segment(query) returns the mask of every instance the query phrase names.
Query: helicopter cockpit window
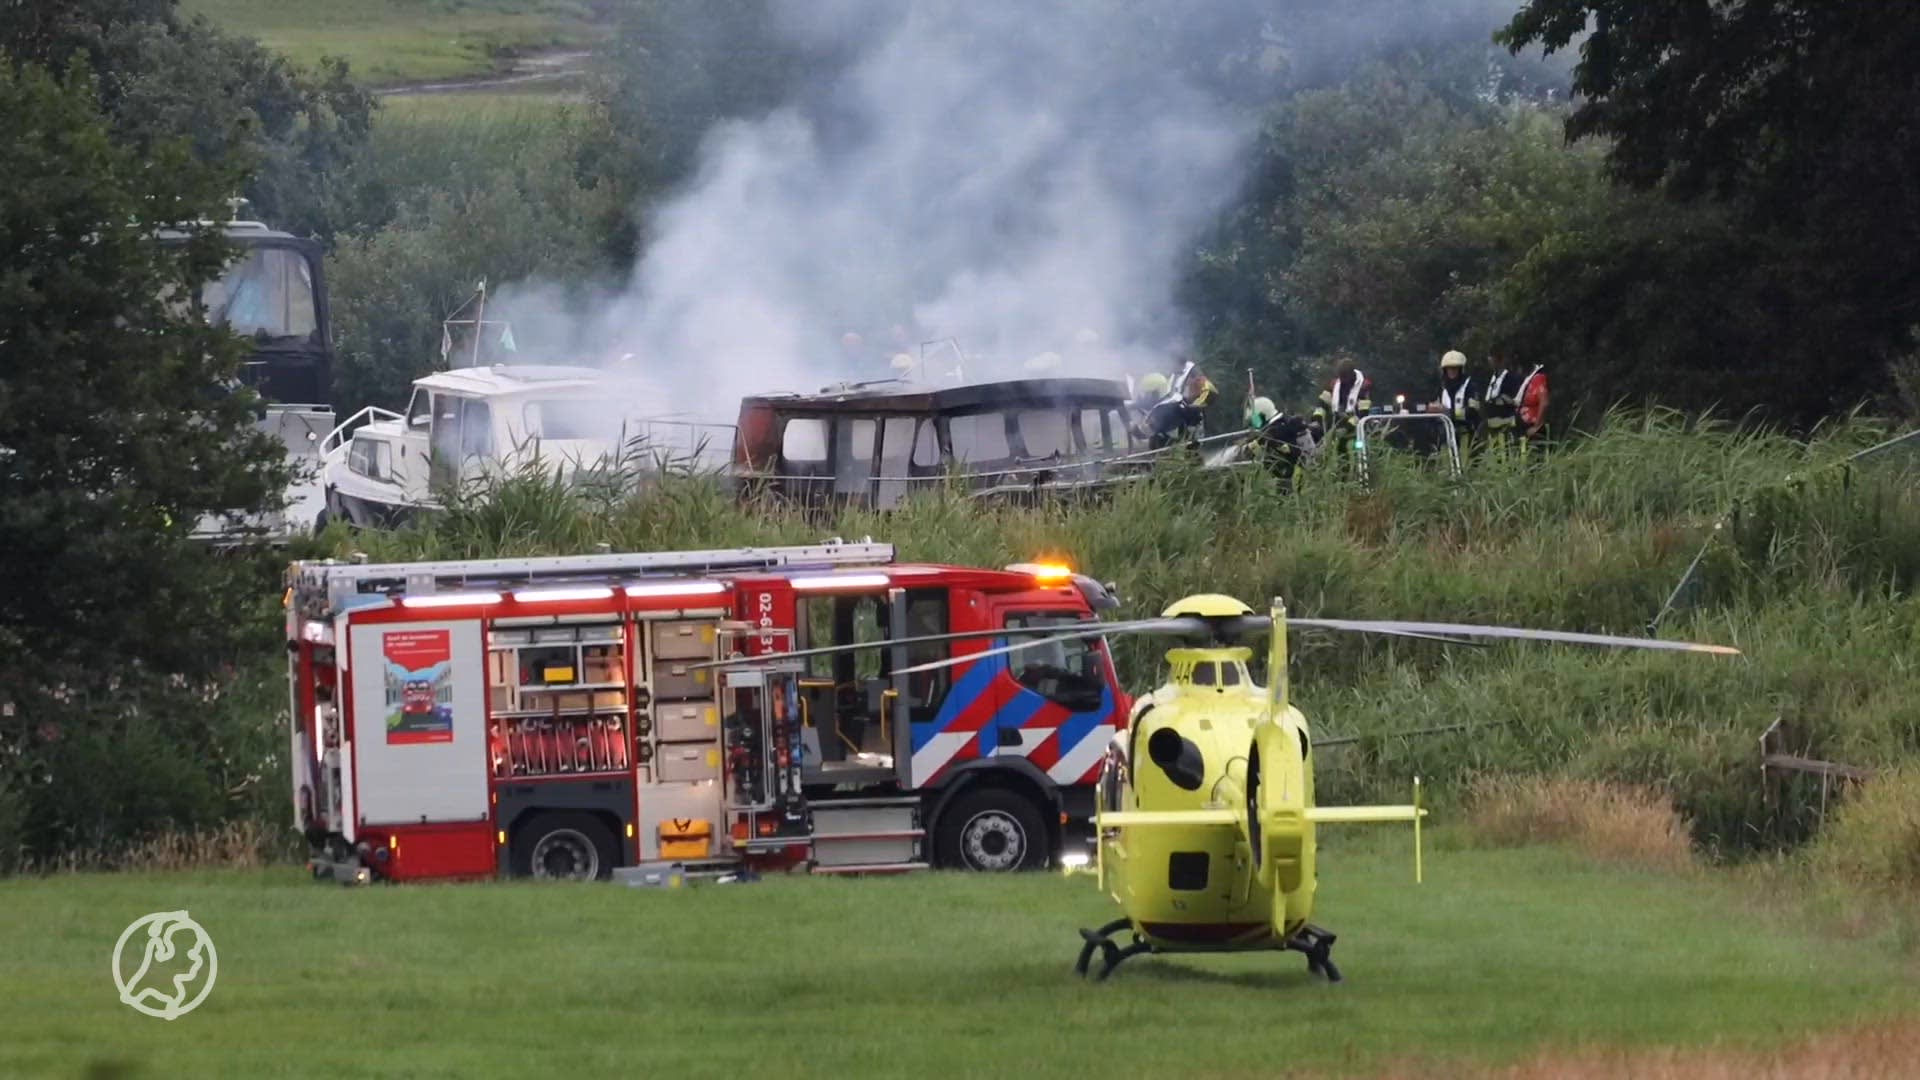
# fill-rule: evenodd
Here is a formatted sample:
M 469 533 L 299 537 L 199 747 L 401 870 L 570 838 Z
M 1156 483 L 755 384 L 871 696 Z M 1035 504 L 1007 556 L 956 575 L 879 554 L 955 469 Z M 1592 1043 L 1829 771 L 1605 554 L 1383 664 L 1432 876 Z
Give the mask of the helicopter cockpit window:
M 1075 712 L 1086 712 L 1099 708 L 1104 699 L 1105 687 L 1096 639 L 1067 639 L 1008 654 L 1009 665 L 1016 680 L 1024 687 Z M 1004 624 L 1010 628 L 1049 627 L 1075 628 L 1086 626 L 1086 621 L 1076 614 L 1033 613 L 1009 615 Z
M 1189 680 L 1192 686 L 1217 686 L 1216 665 L 1210 661 L 1202 661 L 1195 663 Z

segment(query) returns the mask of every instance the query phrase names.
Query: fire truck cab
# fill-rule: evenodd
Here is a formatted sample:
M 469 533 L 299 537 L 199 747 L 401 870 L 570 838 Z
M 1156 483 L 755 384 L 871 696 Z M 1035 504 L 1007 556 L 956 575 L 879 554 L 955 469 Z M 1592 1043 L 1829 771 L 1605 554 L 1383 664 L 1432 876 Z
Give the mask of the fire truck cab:
M 1105 586 L 1062 567 L 1023 564 L 996 570 L 896 562 L 891 544 L 830 542 L 815 546 L 422 563 L 304 562 L 291 566 L 287 604 L 294 807 L 316 877 L 352 882 L 510 876 L 600 878 L 673 871 L 689 875 L 805 866 L 816 872 L 883 872 L 939 866 L 998 872 L 1047 866 L 1087 839 L 1099 764 L 1130 710 L 1103 639 L 1057 643 L 925 673 L 896 674 L 920 663 L 992 649 L 1005 637 L 905 643 L 923 635 L 1088 621 L 1117 603 Z M 856 642 L 878 648 L 728 668 L 721 661 Z

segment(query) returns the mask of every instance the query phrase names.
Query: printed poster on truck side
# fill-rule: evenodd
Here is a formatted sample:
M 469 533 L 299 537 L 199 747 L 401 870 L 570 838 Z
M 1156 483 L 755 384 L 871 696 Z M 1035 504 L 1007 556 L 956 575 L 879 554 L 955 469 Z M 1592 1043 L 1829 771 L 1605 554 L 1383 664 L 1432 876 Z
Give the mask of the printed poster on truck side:
M 449 629 L 394 631 L 384 633 L 382 643 L 387 691 L 386 740 L 388 744 L 440 743 L 453 741 L 451 638 Z

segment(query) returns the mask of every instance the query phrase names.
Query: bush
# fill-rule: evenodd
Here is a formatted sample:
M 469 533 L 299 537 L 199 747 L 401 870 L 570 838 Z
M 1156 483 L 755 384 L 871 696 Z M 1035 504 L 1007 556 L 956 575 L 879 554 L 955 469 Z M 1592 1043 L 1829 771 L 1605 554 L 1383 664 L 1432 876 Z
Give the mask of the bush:
M 1910 763 L 1881 772 L 1841 803 L 1809 851 L 1810 863 L 1817 873 L 1853 887 L 1904 899 L 1920 899 L 1920 764 Z
M 1483 776 L 1473 781 L 1468 798 L 1467 823 L 1472 836 L 1488 846 L 1517 846 L 1541 843 L 1567 843 L 1596 858 L 1668 870 L 1684 869 L 1694 865 L 1688 827 L 1665 796 L 1651 789 L 1558 777 Z

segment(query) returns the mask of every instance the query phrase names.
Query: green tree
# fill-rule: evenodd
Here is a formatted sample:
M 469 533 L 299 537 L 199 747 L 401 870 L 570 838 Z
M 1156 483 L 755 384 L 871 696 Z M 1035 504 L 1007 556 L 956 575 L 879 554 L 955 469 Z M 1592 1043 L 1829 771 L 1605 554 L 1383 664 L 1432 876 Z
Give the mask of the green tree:
M 188 533 L 203 515 L 224 510 L 256 511 L 271 504 L 287 480 L 280 446 L 253 428 L 259 400 L 237 384 L 239 339 L 207 325 L 189 301 L 228 255 L 219 235 L 191 228 L 185 245 L 159 245 L 156 229 L 213 215 L 239 176 L 232 164 L 202 162 L 180 141 L 128 146 L 99 110 L 96 85 L 81 67 L 59 81 L 38 66 L 0 62 L 0 153 L 9 180 L 0 195 L 0 339 L 0 570 L 0 775 L 0 819 L 19 815 L 20 767 L 130 769 L 97 726 L 113 717 L 145 716 L 143 747 L 169 746 L 178 760 L 155 765 L 155 774 L 180 769 L 201 777 L 200 787 L 155 798 L 218 803 L 218 762 L 197 762 L 221 682 L 237 660 L 262 643 L 261 598 L 272 594 L 258 564 L 241 555 L 225 559 L 193 543 Z M 27 798 L 28 831 L 42 851 L 73 831 Z M 121 786 L 132 800 L 144 782 L 128 774 Z M 115 827 L 152 824 L 117 817 Z
M 1920 96 L 1913 58 L 1920 47 L 1920 6 L 1793 0 L 1721 4 L 1697 0 L 1528 0 L 1498 37 L 1507 47 L 1558 50 L 1582 39 L 1573 87 L 1583 100 L 1566 123 L 1569 138 L 1606 138 L 1614 176 L 1631 187 L 1661 190 L 1680 201 L 1713 198 L 1734 212 L 1733 225 L 1758 241 L 1748 252 L 1767 261 L 1745 270 L 1773 323 L 1787 330 L 1745 361 L 1769 366 L 1769 382 L 1794 385 L 1789 397 L 1768 403 L 1808 420 L 1885 391 L 1885 364 L 1909 346 L 1909 332 L 1920 320 L 1920 141 L 1911 134 Z M 1715 356 L 1675 356 L 1679 365 L 1713 367 Z
M 627 211 L 611 179 L 584 180 L 572 169 L 569 154 L 597 121 L 578 110 L 537 104 L 522 111 L 502 110 L 476 114 L 454 123 L 389 115 L 373 135 L 371 154 L 356 168 L 355 185 L 372 203 L 388 199 L 380 225 L 339 234 L 328 262 L 336 340 L 341 354 L 335 380 L 335 403 L 349 410 L 369 404 L 396 409 L 405 403 L 411 379 L 439 367 L 442 320 L 471 296 L 476 279 L 487 278 L 498 302 L 518 291 L 512 283 L 538 282 L 551 289 L 558 308 L 560 295 L 611 270 L 600 243 Z M 581 361 L 562 352 L 568 335 L 529 320 L 537 312 L 523 306 L 507 312 L 520 347 L 541 359 Z M 469 362 L 464 354 L 453 359 L 454 367 Z
M 98 95 L 118 138 L 143 149 L 184 135 L 203 162 L 223 161 L 243 154 L 251 167 L 227 195 L 245 194 L 257 213 L 276 226 L 296 232 L 329 235 L 342 224 L 335 178 L 365 144 L 374 107 L 372 95 L 352 82 L 345 62 L 328 59 L 318 73 L 303 71 L 257 42 L 221 32 L 203 17 L 181 16 L 175 0 L 14 0 L 0 24 L 0 48 L 16 66 L 33 62 L 58 71 L 82 55 L 98 74 Z

